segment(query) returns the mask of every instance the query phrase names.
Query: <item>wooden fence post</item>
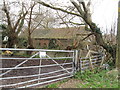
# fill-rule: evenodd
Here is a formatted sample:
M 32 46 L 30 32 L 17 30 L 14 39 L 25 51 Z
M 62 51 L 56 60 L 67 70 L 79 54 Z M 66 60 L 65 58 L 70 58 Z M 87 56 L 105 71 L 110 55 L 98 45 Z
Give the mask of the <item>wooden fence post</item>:
M 77 60 L 77 50 L 74 50 L 74 62 L 73 60 L 74 66 L 74 73 L 76 73 L 77 69 L 77 64 L 76 66 Z
M 79 71 L 80 69 L 80 50 L 74 50 L 74 62 L 75 72 Z

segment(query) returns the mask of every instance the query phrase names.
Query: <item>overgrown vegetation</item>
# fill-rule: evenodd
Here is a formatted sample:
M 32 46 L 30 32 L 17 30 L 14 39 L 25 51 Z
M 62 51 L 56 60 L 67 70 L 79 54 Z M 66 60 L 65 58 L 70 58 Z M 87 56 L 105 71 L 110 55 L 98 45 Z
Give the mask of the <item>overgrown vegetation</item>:
M 47 48 L 52 49 L 59 47 L 56 45 L 56 40 L 55 39 L 51 39 L 49 45 L 50 46 Z
M 77 74 L 73 77 L 80 80 L 82 80 L 83 83 L 79 83 L 77 86 L 77 88 L 118 88 L 118 85 L 117 72 L 116 75 L 110 75 L 106 73 L 109 71 L 105 70 L 101 70 L 97 69 L 97 70 L 92 71 L 94 72 L 88 71 L 86 71 L 83 73 L 80 72 L 76 73 Z
M 68 79 L 67 79 L 60 81 L 56 83 L 50 84 L 46 86 L 42 87 L 45 88 L 59 88 L 59 85 L 64 83 L 68 81 Z
M 110 71 L 106 70 L 103 70 L 99 69 L 92 71 L 88 70 L 84 72 L 80 73 L 82 72 L 77 72 L 74 76 L 73 78 L 70 78 L 76 80 L 80 80 L 81 82 L 82 83 L 78 83 L 74 86 L 77 86 L 74 88 L 119 88 L 118 84 L 118 80 L 117 77 L 118 73 L 114 72 L 110 73 L 107 73 Z M 62 84 L 63 87 L 64 85 L 64 83 L 68 83 L 69 85 L 68 80 L 71 80 L 69 79 L 68 79 L 55 83 L 51 84 L 44 87 L 42 88 L 60 88 L 58 87 Z M 73 84 L 75 84 L 74 82 Z

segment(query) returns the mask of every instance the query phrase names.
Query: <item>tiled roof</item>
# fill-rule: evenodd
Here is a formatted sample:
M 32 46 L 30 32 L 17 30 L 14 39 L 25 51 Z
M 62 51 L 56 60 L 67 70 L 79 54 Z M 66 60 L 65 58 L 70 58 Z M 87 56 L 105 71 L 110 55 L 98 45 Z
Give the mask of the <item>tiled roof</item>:
M 58 28 L 44 29 L 36 29 L 32 34 L 32 38 L 39 38 L 43 39 L 44 38 L 45 39 L 52 38 L 55 39 L 53 38 L 60 39 L 70 39 L 74 37 L 75 37 L 76 34 L 87 34 L 90 32 L 86 31 L 85 30 L 84 26 L 80 26 L 82 27 L 78 27 L 64 28 Z M 23 34 L 20 35 L 23 37 L 27 36 L 26 33 L 26 31 L 24 31 Z

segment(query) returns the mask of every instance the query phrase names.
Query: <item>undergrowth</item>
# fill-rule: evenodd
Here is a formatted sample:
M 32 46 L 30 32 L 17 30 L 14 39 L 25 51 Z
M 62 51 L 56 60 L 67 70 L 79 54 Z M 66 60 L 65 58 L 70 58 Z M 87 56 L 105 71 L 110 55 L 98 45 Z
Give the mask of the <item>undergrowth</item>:
M 59 88 L 59 85 L 68 81 L 68 79 L 66 79 L 55 83 L 44 86 L 43 88 Z
M 106 74 L 110 71 L 106 70 L 102 70 L 98 69 L 93 71 L 88 70 L 84 72 L 80 73 L 82 72 L 78 72 L 74 75 L 75 76 L 71 78 L 74 79 L 76 79 L 81 81 L 81 83 L 77 83 L 76 86 L 76 88 L 116 88 L 120 88 L 120 87 L 118 87 L 118 79 L 116 78 L 117 74 L 116 76 L 114 72 L 114 75 L 108 74 Z M 58 87 L 62 84 L 63 85 L 65 85 L 63 84 L 69 80 L 71 79 L 65 79 L 67 80 L 60 81 L 56 83 L 51 84 L 44 87 L 42 88 L 60 88 Z
M 105 70 L 95 70 L 91 72 L 92 71 L 86 70 L 88 71 L 83 72 L 85 73 L 77 72 L 74 77 L 76 79 L 82 80 L 82 83 L 79 83 L 77 86 L 77 88 L 118 88 L 118 79 L 114 76 L 109 75 L 105 74 L 109 71 Z

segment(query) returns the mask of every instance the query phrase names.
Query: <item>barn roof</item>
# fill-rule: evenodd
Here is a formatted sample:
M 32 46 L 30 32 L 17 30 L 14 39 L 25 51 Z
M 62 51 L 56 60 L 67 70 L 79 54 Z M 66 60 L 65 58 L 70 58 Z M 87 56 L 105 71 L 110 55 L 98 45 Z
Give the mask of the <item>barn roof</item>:
M 44 29 L 36 29 L 32 34 L 32 38 L 47 39 L 71 39 L 75 37 L 75 35 L 79 34 L 84 35 L 88 34 L 90 32 L 86 31 L 85 32 L 85 27 L 83 26 L 79 27 L 75 27 L 67 28 L 58 28 Z M 26 37 L 27 35 L 27 31 L 23 31 L 25 32 L 22 32 L 21 37 Z

